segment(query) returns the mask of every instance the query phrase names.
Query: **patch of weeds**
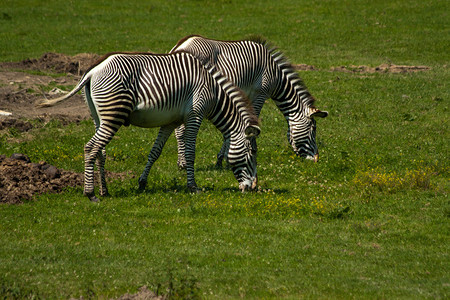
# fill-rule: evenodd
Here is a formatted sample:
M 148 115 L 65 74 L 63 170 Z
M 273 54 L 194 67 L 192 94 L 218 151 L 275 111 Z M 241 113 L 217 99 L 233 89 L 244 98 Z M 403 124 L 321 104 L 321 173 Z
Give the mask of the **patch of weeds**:
M 13 138 L 19 137 L 21 135 L 21 131 L 19 130 L 15 127 L 12 127 L 8 129 L 9 136 Z
M 385 224 L 380 222 L 366 220 L 368 221 L 360 221 L 353 224 L 351 226 L 354 231 L 358 233 L 365 234 L 378 234 L 384 230 L 384 228 Z
M 54 78 L 66 77 L 68 75 L 65 73 L 55 73 L 47 72 L 40 70 L 27 70 L 15 68 L 10 69 L 15 72 L 20 72 L 32 75 L 43 76 L 48 76 Z
M 54 78 L 65 77 L 68 75 L 65 73 L 54 73 L 46 72 L 39 70 L 24 70 L 24 72 L 29 74 L 34 75 L 48 76 Z
M 55 118 L 53 119 L 52 119 L 45 123 L 45 125 L 43 127 L 50 129 L 51 128 L 61 128 L 63 125 L 61 121 Z
M 129 153 L 126 149 L 119 148 L 114 146 L 112 146 L 108 148 L 108 152 L 107 159 L 110 159 L 114 161 L 123 162 L 130 158 Z
M 198 286 L 198 282 L 196 278 L 186 270 L 181 272 L 177 272 L 171 269 L 168 273 L 169 278 L 167 284 L 157 284 L 157 289 L 156 296 L 162 296 L 168 299 L 201 299 L 201 292 Z
M 412 122 L 412 121 L 416 120 L 416 116 L 413 115 L 409 113 L 404 113 L 402 116 L 403 120 L 406 121 Z
M 418 189 L 427 190 L 432 188 L 431 180 L 435 172 L 432 167 L 423 167 L 413 170 L 406 170 L 405 174 L 400 174 L 394 171 L 392 172 L 387 172 L 380 167 L 357 173 L 353 180 L 353 184 L 357 187 L 363 190 L 370 188 L 374 188 L 386 192 L 396 192 L 400 190 L 411 189 Z
M 38 85 L 40 91 L 47 93 L 56 88 L 61 90 L 64 91 L 68 91 L 72 89 L 73 87 L 74 86 L 70 86 L 59 84 L 58 85 L 55 81 L 51 81 L 48 85 Z
M 2 12 L 0 15 L 0 20 L 9 21 L 13 20 L 12 19 L 12 18 L 8 13 Z
M 88 284 L 85 289 L 85 295 L 86 299 L 93 299 L 97 298 L 96 295 L 96 294 L 91 284 Z
M 29 288 L 19 286 L 15 283 L 11 283 L 6 281 L 2 281 L 0 285 L 0 299 L 41 299 L 41 298 L 38 293 Z
M 186 277 L 181 277 L 179 278 L 175 277 L 171 274 L 169 281 L 168 296 L 169 299 L 201 299 L 201 294 L 199 289 L 197 285 L 197 280 L 193 277 L 190 276 Z
M 350 214 L 351 210 L 349 206 L 339 206 L 335 208 L 328 211 L 326 215 L 325 216 L 329 219 L 343 219 L 347 217 Z

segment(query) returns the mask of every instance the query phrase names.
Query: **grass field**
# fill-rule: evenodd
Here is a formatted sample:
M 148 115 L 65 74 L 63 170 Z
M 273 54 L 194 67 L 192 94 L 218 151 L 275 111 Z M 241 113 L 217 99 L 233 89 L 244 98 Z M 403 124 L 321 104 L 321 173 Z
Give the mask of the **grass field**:
M 330 113 L 329 117 L 318 121 L 317 133 L 321 160 L 316 164 L 296 158 L 286 140 L 287 124 L 271 100 L 266 103 L 261 114 L 261 135 L 258 139 L 258 162 L 259 192 L 241 194 L 230 169 L 217 170 L 213 167 L 221 142 L 221 134 L 209 123 L 203 123 L 198 137 L 196 161 L 196 179 L 203 192 L 193 195 L 185 191 L 186 175 L 176 168 L 176 139 L 171 138 L 150 173 L 147 191 L 138 192 L 136 177 L 110 183 L 111 196 L 95 205 L 82 196 L 82 189 L 69 189 L 61 195 L 41 195 L 34 201 L 19 205 L 0 205 L 0 298 L 114 298 L 146 285 L 153 291 L 176 298 L 232 299 L 237 298 L 335 298 L 339 299 L 418 298 L 446 299 L 450 297 L 449 222 L 449 82 L 450 40 L 447 1 L 247 1 L 140 1 L 7 1 L 0 2 L 0 61 L 13 61 L 39 57 L 46 52 L 58 52 L 72 55 L 84 52 L 103 54 L 112 51 L 143 51 L 166 52 L 183 36 L 193 33 L 220 39 L 238 39 L 258 33 L 281 48 L 292 61 L 316 66 L 320 70 L 299 72 L 309 89 L 318 100 L 318 107 Z M 25 153 L 34 161 L 44 160 L 60 168 L 83 172 L 83 147 L 94 132 L 92 122 L 62 126 L 56 122 L 32 130 L 25 140 L 6 130 L 0 134 L 0 154 Z M 116 172 L 130 171 L 139 177 L 158 130 L 123 127 L 107 148 L 107 169 Z M 330 72 L 330 67 L 358 65 L 377 66 L 383 63 L 430 66 L 430 71 L 403 74 Z

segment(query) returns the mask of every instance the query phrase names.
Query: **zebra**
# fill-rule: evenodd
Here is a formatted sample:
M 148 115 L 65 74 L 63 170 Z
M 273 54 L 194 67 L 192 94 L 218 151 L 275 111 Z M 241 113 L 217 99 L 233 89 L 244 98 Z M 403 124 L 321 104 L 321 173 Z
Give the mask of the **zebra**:
M 194 176 L 195 145 L 197 134 L 203 118 L 209 119 L 231 142 L 229 158 L 233 173 L 239 183 L 239 189 L 243 191 L 256 188 L 256 150 L 254 138 L 260 134 L 258 120 L 248 99 L 243 92 L 212 67 L 207 68 L 196 58 L 189 53 L 179 52 L 173 54 L 127 53 L 108 53 L 87 70 L 78 83 L 67 95 L 51 100 L 42 99 L 37 103 L 38 107 L 52 106 L 71 97 L 84 87 L 84 96 L 94 120 L 96 130 L 94 135 L 85 146 L 84 195 L 94 202 L 99 201 L 94 192 L 94 165 L 96 161 L 101 177 L 100 196 L 108 195 L 104 171 L 104 167 L 106 155 L 105 148 L 122 125 L 133 125 L 146 128 L 160 127 L 157 138 L 149 155 L 147 164 L 139 180 L 139 188 L 145 188 L 150 169 L 159 156 L 165 143 L 174 129 L 182 123 L 185 128 L 187 187 L 192 192 L 198 191 Z
M 316 140 L 316 117 L 324 118 L 328 116 L 328 112 L 319 110 L 315 106 L 315 101 L 292 66 L 281 52 L 264 39 L 257 37 L 249 40 L 231 41 L 225 41 L 209 39 L 198 35 L 191 35 L 180 40 L 168 53 L 175 53 L 179 51 L 189 52 L 195 56 L 204 64 L 214 65 L 227 76 L 230 80 L 244 91 L 252 101 L 256 115 L 259 116 L 264 103 L 268 98 L 272 98 L 279 109 L 283 114 L 288 124 L 287 138 L 293 150 L 298 156 L 312 160 L 317 161 L 319 156 Z M 184 155 L 185 145 L 182 138 L 184 130 L 183 124 L 175 130 L 178 147 L 178 166 L 183 169 L 186 163 Z M 225 137 L 223 145 L 217 157 L 217 166 L 220 167 L 228 148 L 228 142 Z

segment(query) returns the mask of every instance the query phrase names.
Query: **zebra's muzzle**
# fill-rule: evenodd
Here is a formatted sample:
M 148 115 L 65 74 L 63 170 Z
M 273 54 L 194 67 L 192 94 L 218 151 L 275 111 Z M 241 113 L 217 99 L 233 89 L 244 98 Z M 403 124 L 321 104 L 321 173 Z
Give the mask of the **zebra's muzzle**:
M 257 176 L 256 176 L 252 179 L 254 180 L 245 180 L 244 182 L 240 183 L 239 188 L 241 191 L 242 192 L 251 191 L 256 189 L 257 185 Z
M 314 156 L 308 156 L 310 155 L 306 156 L 307 161 L 308 160 L 311 160 L 315 162 L 317 162 L 319 159 L 319 154 L 315 154 Z

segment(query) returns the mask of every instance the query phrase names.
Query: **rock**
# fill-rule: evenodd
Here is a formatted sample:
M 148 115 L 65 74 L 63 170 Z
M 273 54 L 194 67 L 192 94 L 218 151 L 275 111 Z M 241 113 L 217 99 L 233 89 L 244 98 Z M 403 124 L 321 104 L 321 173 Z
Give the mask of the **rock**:
M 32 162 L 31 161 L 29 157 L 27 155 L 19 153 L 14 153 L 11 155 L 11 159 L 20 160 L 24 161 L 28 163 Z

